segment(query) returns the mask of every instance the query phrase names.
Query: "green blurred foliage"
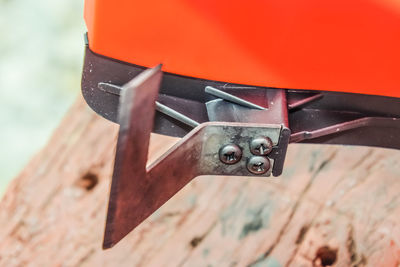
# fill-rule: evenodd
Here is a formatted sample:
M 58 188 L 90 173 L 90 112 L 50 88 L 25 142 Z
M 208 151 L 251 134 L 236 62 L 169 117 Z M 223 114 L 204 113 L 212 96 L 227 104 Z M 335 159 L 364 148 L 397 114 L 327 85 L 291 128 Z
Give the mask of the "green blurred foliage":
M 46 142 L 54 129 L 79 93 L 81 71 L 83 59 L 83 36 L 85 29 L 83 18 L 83 0 L 0 0 L 0 121 L 1 125 L 0 138 L 0 192 L 4 191 L 7 184 L 21 169 L 28 161 Z

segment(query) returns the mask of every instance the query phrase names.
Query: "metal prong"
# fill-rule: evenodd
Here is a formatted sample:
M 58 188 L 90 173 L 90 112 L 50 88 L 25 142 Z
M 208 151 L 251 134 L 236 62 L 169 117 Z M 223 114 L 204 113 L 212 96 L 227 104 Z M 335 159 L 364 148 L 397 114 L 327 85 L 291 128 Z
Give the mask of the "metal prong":
M 206 86 L 205 91 L 207 93 L 233 103 L 250 108 L 262 110 L 264 110 L 266 109 L 260 106 L 233 95 L 220 90 L 210 86 Z
M 123 87 L 108 83 L 101 82 L 98 84 L 98 88 L 103 91 L 108 93 L 120 96 L 121 94 L 122 88 Z
M 171 108 L 156 101 L 156 110 L 162 113 L 179 121 L 194 128 L 198 126 L 199 124 L 199 123 L 186 116 L 181 113 L 178 112 Z
M 195 121 L 181 113 L 180 113 L 173 109 L 157 101 L 156 102 L 156 110 L 162 113 L 183 123 L 194 128 L 198 126 L 200 124 L 196 121 Z M 122 91 L 123 90 L 121 86 L 116 85 L 108 83 L 101 82 L 98 84 L 98 88 L 103 91 L 112 94 L 120 96 Z

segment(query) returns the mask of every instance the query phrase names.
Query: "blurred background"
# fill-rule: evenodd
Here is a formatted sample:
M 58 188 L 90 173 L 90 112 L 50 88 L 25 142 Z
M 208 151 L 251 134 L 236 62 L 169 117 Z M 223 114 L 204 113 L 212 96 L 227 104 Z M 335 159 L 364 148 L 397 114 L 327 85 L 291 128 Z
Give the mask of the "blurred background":
M 2 195 L 8 183 L 46 142 L 68 109 L 80 92 L 80 80 L 84 46 L 83 35 L 86 30 L 83 19 L 83 0 L 0 0 L 0 122 L 2 126 L 0 133 L 0 196 Z

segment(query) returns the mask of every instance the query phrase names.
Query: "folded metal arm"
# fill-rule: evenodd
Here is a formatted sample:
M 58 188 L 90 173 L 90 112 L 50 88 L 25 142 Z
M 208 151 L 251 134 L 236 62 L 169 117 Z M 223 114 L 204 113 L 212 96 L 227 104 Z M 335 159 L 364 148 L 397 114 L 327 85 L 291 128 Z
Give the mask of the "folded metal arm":
M 159 67 L 145 71 L 122 87 L 119 115 L 118 119 L 120 126 L 110 197 L 103 248 L 109 248 L 115 244 L 194 178 L 201 175 L 221 175 L 262 176 L 279 175 L 282 169 L 284 156 L 290 132 L 283 124 L 271 124 L 224 122 L 208 122 L 200 124 L 156 161 L 146 168 L 150 135 L 152 131 L 158 92 L 160 85 L 162 73 Z M 272 147 L 269 154 L 260 156 L 254 155 L 251 145 L 253 139 L 260 136 L 270 138 Z M 233 164 L 227 164 L 221 161 L 221 149 L 232 144 L 240 150 L 236 155 L 239 159 Z M 256 172 L 252 172 L 250 168 L 254 168 Z

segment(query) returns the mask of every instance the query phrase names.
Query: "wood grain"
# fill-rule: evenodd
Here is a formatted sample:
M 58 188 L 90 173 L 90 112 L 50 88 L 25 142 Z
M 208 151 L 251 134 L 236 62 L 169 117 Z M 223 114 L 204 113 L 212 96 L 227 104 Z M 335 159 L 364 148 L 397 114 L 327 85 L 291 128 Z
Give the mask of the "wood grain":
M 334 262 L 332 266 L 400 266 L 400 151 L 370 148 L 309 145 L 290 145 L 283 176 L 276 178 L 263 179 L 232 177 L 198 177 L 112 249 L 105 251 L 101 250 L 112 167 L 115 150 L 117 126 L 95 115 L 80 98 L 70 110 L 47 145 L 11 183 L 0 205 L 0 266 L 242 266 L 320 266 Z M 174 143 L 176 139 L 153 135 L 151 140 L 150 157 L 154 158 Z

